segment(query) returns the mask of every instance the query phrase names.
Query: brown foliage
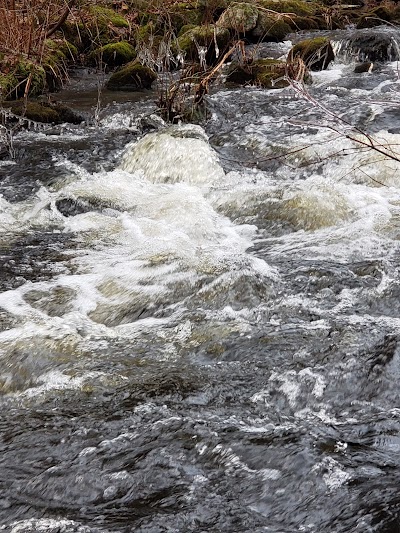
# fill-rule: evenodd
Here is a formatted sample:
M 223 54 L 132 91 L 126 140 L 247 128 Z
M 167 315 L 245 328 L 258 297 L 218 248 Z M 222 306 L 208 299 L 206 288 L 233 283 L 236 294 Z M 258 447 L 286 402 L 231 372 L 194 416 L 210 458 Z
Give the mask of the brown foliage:
M 45 40 L 58 28 L 60 21 L 65 20 L 74 1 L 54 0 L 49 2 L 44 0 L 0 0 L 0 52 L 7 55 L 18 56 L 22 56 L 40 62 L 43 55 Z

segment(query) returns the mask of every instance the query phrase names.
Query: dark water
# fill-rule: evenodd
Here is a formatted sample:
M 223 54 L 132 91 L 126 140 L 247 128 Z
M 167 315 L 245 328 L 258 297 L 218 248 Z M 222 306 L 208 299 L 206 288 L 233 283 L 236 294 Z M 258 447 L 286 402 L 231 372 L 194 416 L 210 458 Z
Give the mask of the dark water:
M 24 133 L 15 139 L 16 163 L 3 161 L 0 168 L 0 438 L 0 531 L 13 532 L 275 532 L 355 532 L 394 533 L 400 531 L 400 358 L 399 339 L 400 176 L 398 162 L 346 138 L 367 132 L 378 146 L 400 153 L 397 63 L 383 62 L 370 74 L 354 74 L 354 60 L 344 51 L 328 71 L 314 74 L 314 84 L 305 98 L 291 89 L 269 91 L 253 88 L 218 91 L 209 98 L 211 115 L 204 130 L 196 126 L 160 127 L 151 99 L 109 104 L 95 120 L 85 125 L 38 133 Z

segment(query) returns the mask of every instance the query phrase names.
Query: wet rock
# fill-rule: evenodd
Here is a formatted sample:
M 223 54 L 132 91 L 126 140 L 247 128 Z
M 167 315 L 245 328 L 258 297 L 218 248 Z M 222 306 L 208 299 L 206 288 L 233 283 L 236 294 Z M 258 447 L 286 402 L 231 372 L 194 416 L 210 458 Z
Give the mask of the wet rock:
M 290 84 L 288 80 L 289 76 L 296 78 L 299 74 L 297 64 L 288 64 L 284 61 L 272 59 L 259 59 L 249 64 L 241 64 L 238 62 L 232 62 L 225 81 L 241 85 L 248 84 L 253 84 L 270 89 L 277 89 L 286 87 Z M 304 74 L 304 80 L 306 83 L 311 81 L 310 75 L 306 71 Z
M 370 72 L 373 70 L 373 66 L 374 66 L 372 62 L 364 62 L 357 65 L 356 66 L 354 70 L 354 73 L 361 73 Z
M 99 529 L 85 526 L 71 520 L 63 519 L 62 518 L 58 519 L 49 518 L 35 519 L 34 518 L 15 522 L 10 527 L 12 528 L 10 533 L 99 533 Z
M 61 198 L 56 201 L 55 204 L 56 207 L 59 212 L 66 217 L 74 216 L 85 213 L 95 211 L 102 212 L 113 207 L 111 202 L 105 202 L 95 198 Z
M 13 102 L 8 102 L 7 106 L 14 115 L 23 117 L 34 122 L 61 124 L 66 122 L 74 124 L 80 124 L 84 119 L 84 117 L 65 105 L 60 103 L 52 102 L 28 101 L 26 104 L 24 100 L 20 100 Z
M 380 32 L 372 34 L 368 33 L 358 34 L 345 45 L 346 54 L 354 57 L 359 61 L 364 62 L 368 61 L 373 62 L 379 62 L 394 61 L 399 59 L 398 47 L 394 36 Z
M 234 3 L 225 10 L 217 22 L 218 27 L 227 29 L 238 34 L 244 34 L 255 28 L 258 20 L 259 14 L 257 7 L 248 3 L 241 2 L 239 3 Z
M 238 61 L 233 61 L 229 67 L 226 77 L 226 82 L 235 84 L 240 85 L 244 85 L 254 83 L 254 75 L 250 66 L 242 64 Z
M 292 61 L 297 57 L 301 58 L 310 70 L 318 71 L 326 69 L 330 63 L 334 60 L 335 57 L 331 43 L 326 37 L 319 37 L 318 38 L 310 39 L 302 41 L 295 45 L 290 51 L 288 57 L 288 61 Z
M 131 62 L 126 65 L 112 74 L 107 84 L 107 88 L 110 90 L 135 91 L 143 89 L 150 89 L 157 76 L 151 69 L 138 62 Z

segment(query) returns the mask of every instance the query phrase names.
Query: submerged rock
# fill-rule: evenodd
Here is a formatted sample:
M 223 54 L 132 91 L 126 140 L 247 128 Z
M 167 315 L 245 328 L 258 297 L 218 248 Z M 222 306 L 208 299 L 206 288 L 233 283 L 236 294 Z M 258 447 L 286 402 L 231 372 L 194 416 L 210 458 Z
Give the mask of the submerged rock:
M 209 144 L 206 134 L 200 126 L 190 125 L 183 126 L 172 126 L 160 131 L 148 134 L 138 141 L 128 146 L 120 167 L 123 171 L 132 172 L 142 171 L 147 179 L 153 182 L 171 183 L 182 182 L 199 185 L 208 184 L 223 178 L 224 172 L 218 161 L 216 154 Z
M 293 61 L 296 57 L 301 58 L 309 69 L 312 70 L 317 71 L 326 69 L 330 63 L 334 60 L 335 56 L 332 46 L 328 38 L 322 37 L 316 37 L 318 38 L 304 40 L 293 46 L 288 55 L 288 61 Z
M 357 65 L 356 66 L 354 70 L 354 73 L 360 73 L 371 72 L 373 69 L 374 64 L 371 62 L 364 62 Z
M 157 76 L 154 71 L 138 62 L 134 61 L 121 68 L 112 74 L 106 86 L 109 90 L 134 91 L 145 89 L 150 89 Z

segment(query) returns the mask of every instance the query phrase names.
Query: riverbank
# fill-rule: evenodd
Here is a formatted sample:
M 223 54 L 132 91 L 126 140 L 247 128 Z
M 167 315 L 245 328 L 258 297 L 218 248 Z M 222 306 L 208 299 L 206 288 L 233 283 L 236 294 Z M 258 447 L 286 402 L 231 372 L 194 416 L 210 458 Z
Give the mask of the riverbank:
M 0 82 L 2 105 L 10 107 L 13 112 L 39 122 L 63 122 L 66 113 L 56 116 L 57 109 L 42 98 L 40 102 L 29 103 L 33 99 L 51 94 L 67 84 L 71 67 L 79 66 L 92 69 L 104 75 L 104 84 L 108 90 L 130 92 L 142 91 L 157 85 L 158 91 L 157 102 L 162 116 L 168 120 L 199 119 L 198 108 L 215 77 L 219 75 L 225 63 L 236 58 L 225 75 L 228 84 L 253 85 L 274 89 L 288 84 L 287 76 L 311 82 L 308 71 L 327 67 L 334 57 L 328 39 L 309 41 L 290 52 L 286 58 L 275 60 L 260 58 L 256 48 L 267 42 L 283 42 L 288 36 L 306 31 L 329 30 L 348 27 L 367 28 L 385 23 L 396 26 L 400 19 L 400 9 L 396 3 L 388 3 L 383 6 L 373 3 L 347 4 L 298 0 L 254 0 L 247 2 L 230 2 L 226 0 L 198 1 L 188 2 L 122 2 L 98 4 L 86 3 L 77 5 L 71 2 L 66 13 L 52 3 L 44 16 L 41 6 L 20 7 L 16 3 L 12 11 L 7 3 L 0 7 L 3 29 L 0 33 Z M 307 70 L 292 63 L 299 56 L 306 64 Z M 22 98 L 23 104 L 9 103 Z M 98 89 L 103 90 L 101 82 Z

